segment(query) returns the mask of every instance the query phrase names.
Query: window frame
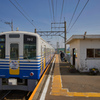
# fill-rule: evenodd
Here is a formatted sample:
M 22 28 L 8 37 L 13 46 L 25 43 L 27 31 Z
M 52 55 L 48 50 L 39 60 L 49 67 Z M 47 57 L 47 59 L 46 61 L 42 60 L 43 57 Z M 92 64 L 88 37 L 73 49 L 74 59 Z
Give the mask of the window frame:
M 95 51 L 95 58 L 100 58 L 100 56 L 98 57 L 96 57 L 96 50 L 100 50 L 99 48 L 96 48 Z
M 96 58 L 100 58 L 100 57 L 96 57 L 96 50 L 99 49 L 100 51 L 100 48 L 87 48 L 86 51 L 86 57 L 90 59 Z M 87 55 L 88 51 L 87 50 L 89 49 L 93 49 L 93 57 L 88 57 L 88 53 Z

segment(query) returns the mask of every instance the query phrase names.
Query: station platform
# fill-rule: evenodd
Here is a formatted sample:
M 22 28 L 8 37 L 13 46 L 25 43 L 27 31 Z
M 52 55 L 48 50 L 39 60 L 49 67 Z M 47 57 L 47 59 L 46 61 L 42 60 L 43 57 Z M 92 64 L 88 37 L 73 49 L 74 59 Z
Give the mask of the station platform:
M 67 62 L 62 62 L 60 59 L 59 54 L 56 54 L 54 59 L 52 62 L 51 66 L 49 67 L 43 76 L 40 82 L 35 89 L 29 99 L 30 100 L 100 100 L 100 75 L 97 75 L 93 76 L 86 73 L 81 73 L 77 71 L 73 73 L 70 72 L 70 64 Z M 55 62 L 53 65 L 54 60 L 55 61 Z

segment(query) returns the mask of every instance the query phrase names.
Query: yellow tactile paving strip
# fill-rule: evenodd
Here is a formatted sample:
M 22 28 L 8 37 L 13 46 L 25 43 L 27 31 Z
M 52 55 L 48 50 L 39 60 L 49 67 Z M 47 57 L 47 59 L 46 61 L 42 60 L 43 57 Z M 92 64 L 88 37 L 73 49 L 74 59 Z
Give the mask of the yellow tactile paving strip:
M 52 88 L 51 95 L 66 95 L 67 91 L 66 89 L 62 89 L 61 79 L 59 67 L 59 62 L 58 55 L 56 55 L 56 58 L 54 72 L 53 79 Z
M 56 55 L 56 59 L 55 64 L 54 72 L 52 86 L 51 95 L 60 96 L 73 96 L 86 97 L 100 97 L 100 93 L 86 92 L 70 92 L 66 90 L 68 89 L 62 89 L 61 79 L 59 65 L 59 59 L 58 55 Z

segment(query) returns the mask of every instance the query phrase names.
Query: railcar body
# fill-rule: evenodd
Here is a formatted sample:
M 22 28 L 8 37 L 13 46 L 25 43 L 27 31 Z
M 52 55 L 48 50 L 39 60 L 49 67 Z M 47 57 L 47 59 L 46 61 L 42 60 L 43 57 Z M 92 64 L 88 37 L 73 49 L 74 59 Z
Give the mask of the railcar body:
M 16 31 L 12 31 L 10 32 L 4 32 L 0 34 L 0 90 L 8 90 L 12 89 L 25 90 L 32 91 L 34 88 L 36 84 L 40 78 L 47 66 L 53 57 L 55 52 L 54 48 L 41 38 L 38 34 L 29 32 Z

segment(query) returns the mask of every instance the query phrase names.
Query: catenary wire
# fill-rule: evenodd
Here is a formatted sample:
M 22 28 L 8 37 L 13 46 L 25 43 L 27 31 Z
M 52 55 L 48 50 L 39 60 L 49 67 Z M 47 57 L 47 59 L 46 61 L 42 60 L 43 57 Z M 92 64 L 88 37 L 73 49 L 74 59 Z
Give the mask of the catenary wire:
M 90 0 L 87 0 L 87 1 L 83 8 L 79 14 L 75 21 L 72 25 L 70 29 L 69 28 L 68 32 L 72 29 L 75 24 L 82 13 L 89 1 Z
M 74 16 L 79 4 L 80 0 L 78 0 L 78 2 L 76 6 L 73 14 L 71 18 L 70 22 L 68 26 L 68 30 L 70 26 Z
M 30 19 L 31 21 L 35 23 L 35 22 L 27 13 L 17 1 L 15 0 L 15 1 L 17 4 L 23 11 Z M 35 25 L 40 29 L 41 30 L 39 26 Z
M 33 25 L 33 23 L 24 15 L 25 14 L 21 12 L 14 3 L 10 0 L 8 1 L 12 2 L 10 3 L 14 5 L 13 6 L 25 17 L 36 29 L 35 25 Z
M 23 11 L 31 20 L 31 21 L 35 21 L 32 19 L 31 18 L 22 7 L 16 0 L 14 0 Z
M 56 1 L 56 17 L 57 15 L 57 0 Z
M 51 0 L 52 6 L 53 18 L 53 19 L 55 23 L 54 11 L 54 5 L 53 0 Z
M 51 19 L 52 21 L 52 15 L 51 11 L 50 0 L 48 0 L 49 6 L 50 13 Z
M 61 23 L 62 16 L 64 5 L 64 0 L 63 0 L 61 12 L 60 21 Z

